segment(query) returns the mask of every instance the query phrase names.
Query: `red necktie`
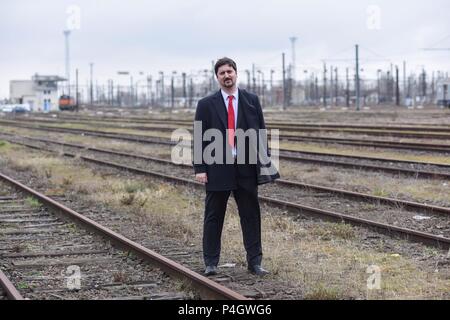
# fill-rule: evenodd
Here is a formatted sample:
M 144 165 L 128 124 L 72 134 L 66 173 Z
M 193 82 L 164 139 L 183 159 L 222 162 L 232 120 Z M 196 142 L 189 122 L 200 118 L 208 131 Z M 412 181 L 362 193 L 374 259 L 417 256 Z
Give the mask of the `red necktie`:
M 229 103 L 228 104 L 228 142 L 231 147 L 234 148 L 235 125 L 235 117 L 233 105 L 233 96 L 228 96 Z

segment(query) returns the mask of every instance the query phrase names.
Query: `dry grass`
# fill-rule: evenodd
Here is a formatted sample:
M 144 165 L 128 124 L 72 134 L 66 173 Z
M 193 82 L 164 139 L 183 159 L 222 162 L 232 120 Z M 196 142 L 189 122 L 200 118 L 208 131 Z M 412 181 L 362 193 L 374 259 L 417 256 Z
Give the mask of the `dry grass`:
M 171 148 L 164 148 L 159 145 L 143 144 L 136 143 L 89 136 L 83 136 L 76 134 L 66 134 L 62 135 L 59 133 L 55 133 L 49 132 L 47 133 L 19 128 L 14 128 L 6 127 L 4 128 L 0 128 L 0 132 L 14 133 L 20 135 L 41 137 L 45 136 L 46 139 L 52 139 L 68 143 L 72 143 L 81 145 L 113 150 L 126 153 L 136 153 L 153 157 L 161 157 L 170 159 L 171 153 Z M 59 149 L 64 150 L 62 146 Z
M 126 272 L 120 271 L 118 271 L 112 274 L 114 284 L 115 283 L 127 283 L 129 281 L 129 277 Z
M 281 176 L 286 179 L 302 181 L 302 182 L 328 186 L 335 188 L 347 189 L 367 193 L 378 196 L 386 196 L 411 200 L 420 202 L 435 203 L 446 206 L 450 206 L 450 182 L 441 180 L 423 179 L 419 179 L 404 177 L 400 177 L 381 173 L 364 171 L 307 164 L 294 163 L 289 161 L 281 162 Z
M 10 148 L 10 144 L 8 142 L 1 140 L 0 141 L 0 151 L 6 152 L 5 151 Z
M 25 204 L 30 207 L 36 209 L 41 207 L 42 206 L 40 202 L 35 198 L 31 197 L 27 197 L 25 200 Z
M 325 223 L 315 226 L 310 230 L 311 234 L 316 237 L 320 240 L 328 241 L 336 238 L 339 239 L 354 239 L 356 235 L 355 234 L 354 230 L 350 225 L 342 223 Z
M 431 162 L 445 164 L 450 164 L 450 158 L 444 155 L 441 156 L 436 154 L 432 155 L 428 154 L 420 155 L 404 152 L 400 152 L 373 150 L 361 147 L 326 145 L 321 145 L 304 142 L 280 142 L 280 148 L 284 148 L 296 151 L 300 151 L 317 152 L 327 154 L 335 154 L 353 156 L 363 156 L 379 158 L 387 158 L 400 160 L 424 162 Z
M 98 131 L 104 131 L 112 133 L 119 133 L 137 135 L 145 137 L 157 137 L 170 138 L 171 134 L 165 131 L 163 132 L 153 129 L 145 130 L 145 131 L 128 128 L 102 128 Z M 51 125 L 51 127 L 60 128 L 76 129 L 97 130 L 99 129 L 98 127 L 87 124 L 59 124 L 57 125 Z
M 309 299 L 340 299 L 363 298 L 376 299 L 441 298 L 450 291 L 450 277 L 445 278 L 446 269 L 437 272 L 423 264 L 418 263 L 410 258 L 385 249 L 382 242 L 377 249 L 373 247 L 363 248 L 359 230 L 344 224 L 325 223 L 302 220 L 297 221 L 280 211 L 263 207 L 262 225 L 263 227 L 264 265 L 273 272 L 270 277 L 277 280 L 283 280 L 302 288 L 305 297 Z M 106 206 L 128 215 L 137 223 L 147 225 L 150 230 L 157 230 L 162 235 L 181 240 L 186 244 L 200 246 L 203 220 L 203 193 L 197 190 L 169 185 L 146 179 L 138 178 L 126 181 L 114 176 L 106 175 L 78 166 L 75 161 L 58 159 L 31 152 L 27 149 L 15 148 L 0 156 L 13 162 L 11 159 L 23 159 L 23 164 L 32 167 L 33 173 L 67 191 L 81 192 L 86 200 L 99 202 Z M 234 201 L 230 199 L 223 235 L 223 251 L 221 263 L 232 262 L 245 266 L 245 253 L 243 247 L 239 219 Z M 381 291 L 376 293 L 367 291 L 366 285 L 369 275 L 365 271 L 369 265 L 378 265 L 381 270 Z M 123 203 L 123 198 L 132 196 L 133 200 L 128 203 Z M 51 177 L 46 177 L 44 171 L 51 168 L 52 173 Z M 430 257 L 439 253 L 429 251 Z
M 288 161 L 281 161 L 281 173 L 284 178 L 293 179 L 311 183 L 327 185 L 333 187 L 347 188 L 380 196 L 402 197 L 406 199 L 422 202 L 431 202 L 446 206 L 450 206 L 450 183 L 445 181 L 407 178 L 399 178 L 386 174 L 360 171 L 349 169 L 338 169 L 330 167 L 307 164 L 295 163 Z M 64 140 L 68 142 L 93 145 L 100 148 L 104 148 L 116 150 L 123 152 L 146 154 L 144 155 L 167 158 L 170 157 L 170 148 L 163 147 L 155 145 L 146 145 L 89 137 L 82 137 L 78 135 L 64 135 Z M 328 151 L 332 152 L 342 150 L 336 147 L 323 147 L 304 144 L 308 150 L 310 147 L 312 151 Z M 429 161 L 448 162 L 450 159 L 443 157 L 428 159 L 422 158 L 416 160 Z M 22 171 L 26 171 L 30 169 L 19 162 L 13 164 L 13 166 L 17 166 L 17 170 Z M 357 148 L 355 149 L 350 149 L 349 154 L 357 154 L 361 151 Z M 393 157 L 401 154 L 393 153 L 382 154 Z M 82 186 L 81 193 L 87 194 Z M 379 153 L 367 154 L 380 156 Z
M 441 279 L 439 275 L 425 272 L 413 262 L 407 258 L 392 256 L 390 252 L 383 253 L 372 249 L 362 250 L 357 248 L 356 242 L 360 241 L 350 226 L 341 230 L 338 224 L 313 224 L 301 234 L 297 232 L 282 236 L 273 232 L 272 225 L 273 218 L 263 219 L 265 233 L 264 236 L 266 247 L 265 261 L 268 266 L 279 276 L 304 288 L 306 298 L 318 299 L 357 298 L 366 296 L 366 283 L 369 276 L 366 272 L 366 268 L 370 265 L 378 265 L 381 269 L 381 291 L 386 298 L 431 297 L 440 297 L 450 290 L 450 281 Z M 294 224 L 290 229 L 299 229 L 295 222 L 289 222 Z M 267 250 L 268 245 L 272 246 Z

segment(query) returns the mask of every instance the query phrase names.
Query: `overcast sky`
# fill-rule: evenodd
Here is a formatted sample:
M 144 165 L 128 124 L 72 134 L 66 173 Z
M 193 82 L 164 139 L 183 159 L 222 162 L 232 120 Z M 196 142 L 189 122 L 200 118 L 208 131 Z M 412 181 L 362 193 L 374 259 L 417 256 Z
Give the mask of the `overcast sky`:
M 450 70 L 450 51 L 432 52 L 420 50 L 425 47 L 450 48 L 450 2 L 446 0 L 339 0 L 235 0 L 223 1 L 201 0 L 167 0 L 161 1 L 145 0 L 58 0 L 1 0 L 0 5 L 0 98 L 9 97 L 9 79 L 29 79 L 33 73 L 64 75 L 64 43 L 63 30 L 69 26 L 74 29 L 71 36 L 71 69 L 80 68 L 80 82 L 85 83 L 88 76 L 89 62 L 95 63 L 95 77 L 100 81 L 110 78 L 117 78 L 116 71 L 123 70 L 131 71 L 139 78 L 138 72 L 142 71 L 155 77 L 160 70 L 169 73 L 175 70 L 191 73 L 211 67 L 211 61 L 223 56 L 230 56 L 237 61 L 241 79 L 245 81 L 244 69 L 251 68 L 252 62 L 268 75 L 270 69 L 276 70 L 276 77 L 281 74 L 281 53 L 286 51 L 287 59 L 291 60 L 290 36 L 298 37 L 296 48 L 297 73 L 299 78 L 305 75 L 304 70 L 320 72 L 323 60 L 340 67 L 353 66 L 354 44 L 360 44 L 362 64 L 368 72 L 407 60 L 409 71 L 417 71 L 424 65 L 430 70 Z M 72 5 L 80 9 L 80 17 L 78 25 L 76 12 L 68 10 Z

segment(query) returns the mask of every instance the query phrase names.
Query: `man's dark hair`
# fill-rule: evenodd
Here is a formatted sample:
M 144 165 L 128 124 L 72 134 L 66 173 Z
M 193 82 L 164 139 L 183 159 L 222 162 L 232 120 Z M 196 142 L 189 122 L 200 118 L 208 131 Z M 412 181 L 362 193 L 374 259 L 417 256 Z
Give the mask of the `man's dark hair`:
M 227 57 L 223 57 L 216 62 L 214 67 L 216 76 L 217 76 L 218 70 L 221 66 L 226 65 L 231 66 L 237 73 L 237 67 L 235 61 Z

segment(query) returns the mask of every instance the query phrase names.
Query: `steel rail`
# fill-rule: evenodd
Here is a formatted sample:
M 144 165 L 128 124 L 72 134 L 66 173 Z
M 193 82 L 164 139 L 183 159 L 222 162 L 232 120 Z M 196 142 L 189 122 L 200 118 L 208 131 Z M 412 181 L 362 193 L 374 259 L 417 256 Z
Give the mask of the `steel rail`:
M 344 222 L 352 225 L 366 227 L 388 235 L 395 235 L 403 237 L 409 240 L 421 243 L 441 249 L 446 250 L 450 250 L 450 238 L 445 237 L 410 229 L 395 226 L 366 219 L 356 217 L 336 212 L 329 211 L 302 205 L 291 202 L 263 196 L 258 196 L 261 201 L 270 205 L 285 208 L 292 212 L 300 213 L 322 218 L 336 222 Z M 109 161 L 99 160 L 94 158 L 83 156 L 79 156 L 65 152 L 61 155 L 74 158 L 77 157 L 84 161 L 99 165 L 112 167 L 118 169 L 142 175 L 156 177 L 171 182 L 177 182 L 203 188 L 203 184 L 193 180 L 174 176 L 154 171 L 146 170 L 125 165 Z
M 12 178 L 0 173 L 0 179 L 8 183 L 12 186 L 38 199 L 41 203 L 50 208 L 55 212 L 78 223 L 88 229 L 102 236 L 120 247 L 135 253 L 149 263 L 160 268 L 173 277 L 186 281 L 199 292 L 200 296 L 206 299 L 220 299 L 247 300 L 246 297 L 223 286 L 149 249 L 111 230 L 75 211 L 65 206 L 29 187 L 17 181 Z
M 292 128 L 304 128 L 302 127 L 319 128 L 325 127 L 334 128 L 368 129 L 381 130 L 394 130 L 415 131 L 426 130 L 424 131 L 450 132 L 450 126 L 429 124 L 417 124 L 406 123 L 403 125 L 357 125 L 347 124 L 325 123 L 296 123 L 292 121 L 288 122 L 274 121 L 266 121 L 266 126 L 276 126 Z M 179 124 L 183 125 L 192 123 L 192 119 L 167 119 L 145 118 L 140 118 L 108 117 L 98 117 L 80 116 L 74 117 L 60 114 L 57 119 L 72 120 L 101 121 L 124 122 L 149 123 L 174 124 Z
M 297 127 L 292 126 L 274 125 L 268 125 L 268 129 L 276 129 L 285 130 L 291 132 L 298 132 L 296 131 L 309 132 L 332 132 L 356 134 L 362 134 L 376 136 L 386 136 L 411 138 L 449 140 L 450 138 L 450 131 L 436 131 L 436 133 L 428 133 L 418 131 L 420 132 L 401 132 L 406 130 L 392 130 L 380 127 L 367 130 L 363 127 L 355 126 L 327 126 L 323 125 L 313 126 L 306 126 L 301 125 Z M 74 120 L 63 119 L 64 123 L 87 125 L 96 125 L 98 124 L 106 128 L 114 128 L 136 130 L 149 130 L 172 131 L 178 128 L 176 128 L 151 126 L 151 124 L 173 125 L 181 125 L 189 129 L 192 125 L 192 121 L 184 123 L 170 122 L 165 123 L 163 122 L 149 122 L 147 126 L 127 124 L 112 124 L 104 121 L 92 119 L 93 120 L 72 119 Z M 24 118 L 21 118 L 20 121 L 27 122 L 38 122 L 50 124 L 61 124 L 61 119 Z M 411 127 L 410 131 L 414 131 Z M 284 135 L 287 137 L 290 135 Z
M 278 179 L 275 183 L 293 187 L 298 187 L 306 189 L 313 189 L 319 191 L 323 191 L 338 194 L 349 197 L 369 200 L 370 201 L 375 201 L 391 205 L 399 205 L 407 208 L 423 210 L 436 213 L 450 214 L 450 208 L 425 204 L 416 202 L 378 196 L 334 188 L 282 179 Z M 192 165 L 179 163 L 175 163 L 169 160 L 160 158 L 152 157 L 131 153 L 127 153 L 99 148 L 91 147 L 70 143 L 66 143 L 47 139 L 43 139 L 28 137 L 24 137 L 24 138 L 39 142 L 52 143 L 58 145 L 76 148 L 85 150 L 126 157 L 166 164 L 183 167 L 187 169 L 192 169 Z M 22 144 L 25 146 L 29 147 L 32 145 Z M 13 143 L 17 142 L 11 141 Z
M 3 272 L 4 271 L 0 270 L 0 286 L 2 287 L 6 294 L 9 300 L 24 300 L 23 296 L 21 295 L 17 289 Z
M 304 183 L 283 179 L 277 179 L 275 183 L 287 186 L 328 192 L 348 197 L 367 200 L 374 201 L 391 205 L 401 206 L 412 209 L 418 209 L 434 213 L 441 213 L 446 215 L 450 215 L 450 208 L 425 204 L 416 202 L 378 196 L 329 187 Z M 126 157 L 129 157 L 142 160 L 151 161 L 171 165 L 183 167 L 187 169 L 192 169 L 192 165 L 184 164 L 178 164 L 166 159 L 116 151 L 99 148 L 89 147 L 70 143 L 66 143 L 44 139 L 31 138 L 26 137 L 30 139 L 64 146 L 77 148 L 85 150 Z
M 331 143 L 346 145 L 351 145 L 365 147 L 373 147 L 408 150 L 423 151 L 428 151 L 450 153 L 450 145 L 440 144 L 418 143 L 398 142 L 394 142 L 375 140 L 347 139 L 343 138 L 321 137 L 300 136 L 286 135 L 279 135 L 279 139 L 287 141 L 310 141 L 320 143 Z M 32 129 L 40 128 L 50 130 L 63 130 L 75 132 L 82 132 L 86 134 L 96 135 L 101 134 L 118 134 L 111 132 L 98 130 L 94 130 L 75 128 L 69 128 L 46 126 L 28 126 L 14 122 L 1 120 L 0 123 L 8 125 Z M 127 134 L 129 137 L 144 138 L 148 137 L 148 136 L 132 134 Z
M 410 175 L 417 178 L 428 178 L 450 180 L 450 174 L 423 170 L 415 170 L 389 167 L 377 165 L 351 163 L 342 161 L 319 159 L 314 159 L 293 155 L 279 154 L 279 159 L 309 163 L 317 163 L 332 166 L 337 166 L 347 168 L 367 169 L 373 171 L 382 171 L 397 174 L 403 174 Z M 419 165 L 430 165 L 445 168 L 450 168 L 450 165 L 436 163 L 418 162 L 392 159 L 374 158 L 358 156 L 344 156 L 325 153 L 297 151 L 289 149 L 278 149 L 283 152 L 291 152 L 303 154 L 308 154 L 320 156 L 329 156 L 345 158 L 378 161 L 383 161 Z M 143 143 L 157 144 L 173 146 L 177 144 L 176 142 L 160 140 L 153 139 L 149 138 L 143 139 L 131 137 L 125 137 L 116 135 L 99 133 L 93 133 L 89 132 L 85 133 L 83 134 L 113 139 Z M 33 128 L 31 129 L 71 133 L 70 129 L 51 129 Z M 14 135 L 7 133 L 0 133 L 6 135 Z

